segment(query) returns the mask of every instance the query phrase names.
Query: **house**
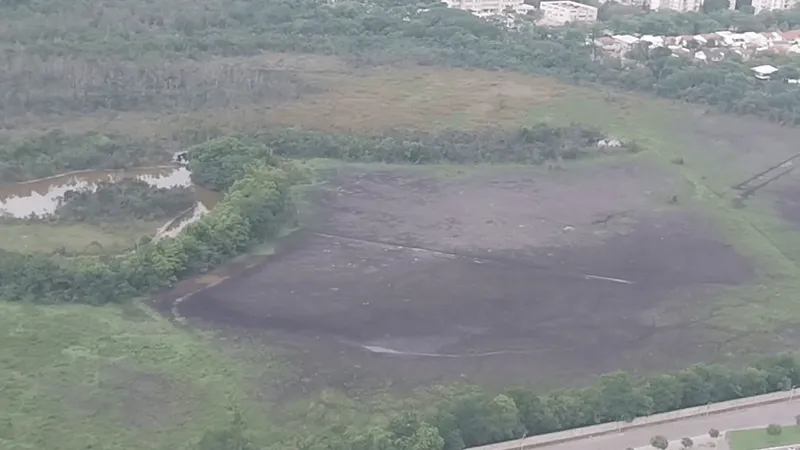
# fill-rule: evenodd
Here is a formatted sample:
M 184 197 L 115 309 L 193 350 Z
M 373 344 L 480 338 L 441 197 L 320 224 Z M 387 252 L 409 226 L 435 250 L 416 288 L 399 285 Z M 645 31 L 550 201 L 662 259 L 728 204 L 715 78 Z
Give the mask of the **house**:
M 781 33 L 780 34 L 784 41 L 789 42 L 793 42 L 800 41 L 800 30 L 792 30 Z
M 645 35 L 640 38 L 640 42 L 641 41 L 649 42 L 651 48 L 652 47 L 662 47 L 665 45 L 665 41 L 663 37 L 659 36 Z
M 778 71 L 779 69 L 773 66 L 769 65 L 762 65 L 760 66 L 754 67 L 751 69 L 754 73 L 755 78 L 762 80 L 767 80 L 771 79 L 771 75 Z
M 694 58 L 697 60 L 703 62 L 707 62 L 708 58 L 705 52 L 701 50 L 700 50 L 696 52 L 695 51 Z
M 567 23 L 584 22 L 594 22 L 597 20 L 598 8 L 588 5 L 567 0 L 559 0 L 555 1 L 542 1 L 539 7 L 542 14 L 542 22 L 548 24 L 563 25 Z

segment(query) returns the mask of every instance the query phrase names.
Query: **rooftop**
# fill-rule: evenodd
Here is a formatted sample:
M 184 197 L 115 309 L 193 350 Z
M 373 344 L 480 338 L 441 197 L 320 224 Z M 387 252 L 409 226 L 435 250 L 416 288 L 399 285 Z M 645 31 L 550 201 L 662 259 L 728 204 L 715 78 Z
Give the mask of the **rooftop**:
M 768 75 L 778 71 L 779 69 L 773 66 L 769 65 L 760 65 L 762 66 L 752 67 L 754 68 L 750 69 L 759 74 L 766 75 Z
M 568 0 L 557 0 L 555 1 L 542 1 L 540 4 L 540 8 L 545 5 L 557 6 L 575 10 L 578 9 L 589 9 L 587 8 L 596 9 L 596 8 L 592 6 Z

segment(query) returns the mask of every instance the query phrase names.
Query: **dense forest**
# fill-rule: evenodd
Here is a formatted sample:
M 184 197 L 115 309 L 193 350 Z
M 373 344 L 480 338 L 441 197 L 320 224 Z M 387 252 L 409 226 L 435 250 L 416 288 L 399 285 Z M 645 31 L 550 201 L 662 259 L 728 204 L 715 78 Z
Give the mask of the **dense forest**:
M 572 83 L 599 83 L 617 88 L 652 93 L 666 98 L 711 105 L 729 113 L 758 115 L 789 125 L 800 121 L 796 106 L 800 103 L 800 94 L 795 87 L 778 81 L 763 83 L 753 79 L 746 64 L 732 60 L 719 64 L 698 64 L 660 52 L 651 52 L 642 64 L 632 68 L 601 58 L 587 39 L 597 35 L 600 30 L 575 27 L 555 29 L 537 27 L 529 23 L 510 30 L 433 1 L 379 0 L 367 3 L 341 2 L 331 5 L 312 0 L 294 2 L 271 0 L 255 3 L 243 0 L 228 0 L 209 3 L 205 8 L 176 8 L 181 14 L 164 11 L 155 5 L 140 4 L 130 9 L 119 6 L 100 9 L 61 0 L 17 2 L 1 7 L 6 20 L 18 19 L 0 32 L 0 43 L 6 44 L 3 108 L 5 118 L 31 113 L 56 113 L 70 108 L 84 111 L 189 108 L 232 104 L 242 99 L 275 100 L 297 96 L 316 87 L 287 72 L 264 69 L 244 69 L 233 64 L 204 70 L 192 62 L 217 56 L 254 55 L 263 50 L 336 55 L 358 66 L 404 63 L 510 70 L 555 77 Z M 652 34 L 709 31 L 718 27 L 744 29 L 792 28 L 798 23 L 796 11 L 749 17 L 741 13 L 717 12 L 710 16 L 661 14 L 641 17 L 611 17 L 610 22 L 617 30 Z M 152 64 L 153 56 L 173 62 Z M 52 25 L 43 33 L 42 24 Z

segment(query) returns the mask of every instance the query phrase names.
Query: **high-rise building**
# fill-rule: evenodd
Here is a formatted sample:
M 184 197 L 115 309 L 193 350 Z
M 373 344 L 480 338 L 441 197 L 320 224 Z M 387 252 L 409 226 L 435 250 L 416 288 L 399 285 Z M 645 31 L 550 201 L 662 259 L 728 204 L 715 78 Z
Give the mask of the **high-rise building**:
M 597 20 L 598 8 L 593 6 L 566 0 L 558 1 L 541 1 L 539 7 L 542 14 L 542 22 L 553 25 L 562 25 L 567 23 L 586 22 L 593 22 Z
M 478 16 L 483 17 L 501 14 L 509 10 L 517 12 L 525 12 L 535 8 L 525 4 L 523 0 L 443 0 L 449 7 L 468 11 Z
M 704 0 L 650 0 L 649 9 L 654 11 L 667 9 L 681 12 L 700 11 Z
M 796 6 L 799 0 L 752 0 L 752 6 L 756 14 L 757 14 L 763 11 L 777 10 L 790 9 Z

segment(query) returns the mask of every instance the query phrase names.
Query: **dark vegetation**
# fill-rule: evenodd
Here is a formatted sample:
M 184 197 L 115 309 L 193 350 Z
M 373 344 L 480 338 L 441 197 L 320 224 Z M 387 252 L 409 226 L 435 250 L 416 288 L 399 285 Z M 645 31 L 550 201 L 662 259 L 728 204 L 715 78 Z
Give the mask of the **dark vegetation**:
M 171 218 L 193 206 L 195 202 L 192 189 L 187 187 L 163 188 L 152 186 L 142 180 L 122 180 L 115 183 L 108 182 L 100 183 L 95 191 L 81 190 L 71 190 L 66 192 L 55 212 L 56 220 L 96 223 L 118 222 L 132 220 L 159 220 Z
M 765 358 L 746 369 L 733 370 L 719 365 L 696 365 L 675 373 L 635 378 L 621 371 L 601 376 L 597 382 L 584 388 L 563 389 L 541 394 L 522 388 L 515 388 L 499 394 L 486 392 L 475 386 L 436 387 L 430 390 L 429 395 L 421 404 L 401 409 L 385 426 L 366 429 L 356 426 L 330 429 L 320 435 L 299 437 L 296 447 L 316 450 L 371 449 L 402 450 L 455 450 L 529 436 L 615 421 L 629 421 L 641 416 L 788 389 L 800 382 L 800 359 L 792 354 Z M 209 432 L 203 442 L 209 442 L 212 436 L 226 436 L 228 442 L 236 440 L 230 437 L 231 430 L 242 430 L 242 426 L 232 426 L 222 431 Z M 200 445 L 201 449 L 225 449 L 233 447 L 207 447 Z M 710 430 L 710 436 L 718 435 L 718 430 Z
M 289 211 L 293 211 L 289 197 L 290 176 L 283 170 L 260 161 L 251 161 L 238 180 L 231 185 L 224 199 L 217 204 L 211 213 L 189 226 L 177 238 L 145 243 L 122 255 L 104 256 L 83 255 L 58 261 L 42 254 L 24 254 L 4 251 L 0 253 L 0 297 L 10 301 L 25 300 L 41 302 L 98 304 L 121 301 L 135 294 L 169 286 L 180 278 L 204 272 L 278 232 Z M 202 154 L 202 147 L 194 150 Z
M 646 13 L 640 10 L 639 14 L 608 14 L 603 18 L 603 10 L 609 10 L 613 13 L 615 6 L 612 1 L 603 5 L 599 14 L 615 32 L 622 34 L 647 34 L 672 36 L 705 34 L 725 30 L 740 32 L 752 31 L 759 32 L 774 30 L 791 30 L 800 28 L 800 9 L 766 11 L 757 15 L 748 14 L 740 11 L 731 11 L 726 9 L 711 11 L 707 13 L 690 12 L 682 13 L 668 10 Z M 708 0 L 703 6 L 711 4 Z M 630 8 L 623 11 L 629 13 Z
M 169 162 L 169 154 L 158 148 L 145 142 L 138 142 L 120 137 L 97 134 L 90 134 L 75 136 L 70 136 L 59 130 L 42 135 L 8 141 L 0 143 L 0 182 L 14 182 L 46 177 L 70 171 L 94 169 L 121 169 Z
M 182 14 L 166 14 L 155 5 L 142 4 L 135 10 L 111 6 L 83 5 L 78 8 L 65 0 L 37 2 L 22 2 L 3 8 L 4 18 L 14 23 L 0 32 L 0 43 L 6 43 L 5 63 L 9 73 L 5 79 L 3 115 L 10 117 L 29 112 L 59 112 L 65 108 L 125 110 L 140 108 L 143 101 L 161 108 L 235 104 L 239 100 L 282 100 L 316 89 L 284 70 L 268 66 L 253 67 L 238 63 L 197 65 L 190 60 L 206 61 L 213 56 L 255 55 L 264 50 L 337 55 L 359 66 L 405 63 L 509 70 L 555 77 L 572 83 L 600 83 L 617 88 L 647 92 L 670 99 L 712 105 L 726 112 L 757 115 L 792 125 L 800 121 L 800 91 L 780 81 L 762 82 L 754 80 L 747 64 L 732 60 L 717 64 L 701 64 L 653 51 L 639 67 L 621 67 L 618 60 L 605 61 L 596 49 L 585 42 L 598 31 L 584 28 L 546 29 L 529 24 L 511 31 L 434 1 L 377 0 L 371 8 L 355 2 L 337 2 L 334 6 L 311 0 L 296 2 L 273 0 L 255 3 L 244 0 L 225 0 L 198 8 L 174 8 Z M 714 31 L 718 28 L 756 29 L 790 28 L 798 23 L 796 11 L 748 17 L 740 13 L 717 12 L 712 15 L 661 15 L 618 19 L 618 29 L 654 34 L 680 32 Z M 152 65 L 152 57 L 179 62 Z M 42 24 L 63 24 L 42 32 Z
M 450 130 L 434 133 L 412 130 L 395 130 L 376 135 L 336 134 L 289 128 L 277 129 L 261 133 L 253 137 L 275 151 L 276 155 L 291 158 L 330 158 L 348 161 L 414 164 L 453 163 L 461 164 L 494 163 L 538 164 L 559 159 L 575 159 L 598 152 L 598 142 L 611 138 L 601 131 L 578 124 L 565 127 L 553 127 L 542 123 L 531 126 L 514 129 L 492 129 L 477 131 L 466 131 Z M 639 150 L 637 143 L 622 143 L 616 150 L 635 152 Z

